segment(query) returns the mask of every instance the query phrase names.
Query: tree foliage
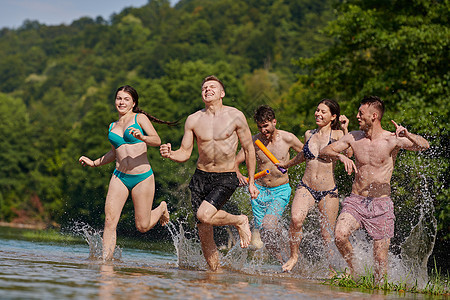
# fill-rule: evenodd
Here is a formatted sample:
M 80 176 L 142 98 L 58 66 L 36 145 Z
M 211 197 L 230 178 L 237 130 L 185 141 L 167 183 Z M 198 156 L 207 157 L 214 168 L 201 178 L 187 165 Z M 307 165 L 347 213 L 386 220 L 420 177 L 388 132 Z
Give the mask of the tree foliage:
M 166 120 L 180 120 L 180 126 L 176 127 L 154 124 L 163 142 L 171 142 L 178 148 L 182 136 L 184 119 L 191 113 L 203 107 L 200 94 L 200 84 L 205 75 L 216 74 L 226 85 L 225 104 L 235 106 L 247 115 L 252 131 L 257 130 L 251 119 L 256 106 L 267 103 L 276 109 L 279 127 L 302 137 L 306 130 L 315 127 L 312 111 L 321 98 L 333 98 L 339 101 L 343 113 L 349 115 L 351 128 L 356 128 L 355 115 L 359 101 L 365 95 L 376 94 L 385 100 L 387 109 L 383 127 L 392 130 L 389 120 L 393 119 L 431 140 L 433 149 L 424 153 L 429 184 L 436 205 L 439 228 L 443 238 L 449 238 L 448 171 L 448 95 L 449 1 L 399 0 L 390 1 L 350 0 L 340 2 L 304 0 L 182 0 L 173 8 L 167 0 L 151 0 L 141 8 L 127 8 L 107 20 L 82 18 L 69 25 L 47 26 L 35 21 L 26 21 L 18 30 L 0 29 L 0 108 L 2 141 L 0 183 L 0 220 L 11 221 L 24 214 L 36 219 L 64 224 L 78 219 L 101 227 L 104 199 L 113 165 L 84 170 L 76 161 L 80 155 L 98 157 L 111 149 L 106 137 L 108 125 L 118 116 L 113 107 L 113 95 L 118 86 L 130 83 L 140 94 L 140 106 L 154 116 Z M 195 167 L 196 152 L 186 164 L 178 164 L 162 159 L 157 148 L 149 148 L 148 155 L 155 173 L 157 190 L 155 202 L 168 199 L 172 212 L 188 206 L 187 180 Z M 402 166 L 414 163 L 416 156 L 403 155 L 394 177 L 394 182 L 406 182 L 417 187 L 415 171 Z M 339 190 L 346 191 L 351 181 L 338 167 Z M 410 194 L 399 185 L 394 184 L 400 199 L 407 199 Z M 125 225 L 133 226 L 131 210 L 127 208 Z M 297 178 L 300 168 L 292 174 Z
M 296 61 L 301 73 L 298 82 L 292 86 L 286 98 L 286 104 L 296 103 L 296 109 L 290 113 L 301 115 L 306 111 L 310 114 L 316 102 L 323 98 L 333 98 L 338 99 L 344 112 L 349 116 L 351 125 L 355 128 L 354 117 L 361 99 L 366 95 L 377 95 L 384 99 L 387 110 L 382 125 L 389 130 L 393 130 L 392 119 L 405 126 L 412 132 L 424 135 L 431 142 L 431 149 L 421 155 L 400 153 L 393 176 L 393 193 L 396 204 L 397 224 L 416 224 L 427 203 L 422 199 L 430 197 L 435 206 L 438 228 L 437 240 L 440 245 L 450 238 L 449 191 L 449 166 L 448 129 L 449 109 L 447 104 L 449 95 L 449 41 L 450 31 L 448 25 L 450 6 L 449 1 L 424 1 L 420 0 L 408 1 L 376 1 L 350 0 L 336 5 L 337 17 L 327 25 L 324 31 L 335 42 L 328 49 L 309 58 L 303 57 Z

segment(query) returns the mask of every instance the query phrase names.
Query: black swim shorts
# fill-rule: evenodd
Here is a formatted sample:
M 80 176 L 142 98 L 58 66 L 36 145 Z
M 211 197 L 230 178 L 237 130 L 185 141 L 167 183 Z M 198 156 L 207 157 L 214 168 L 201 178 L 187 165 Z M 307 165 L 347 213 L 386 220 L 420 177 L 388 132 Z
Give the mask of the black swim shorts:
M 189 187 L 191 191 L 191 197 L 192 207 L 195 214 L 204 200 L 213 205 L 218 211 L 228 201 L 240 183 L 235 172 L 225 172 L 221 173 L 211 172 L 207 172 L 197 169 L 196 170 L 190 182 Z

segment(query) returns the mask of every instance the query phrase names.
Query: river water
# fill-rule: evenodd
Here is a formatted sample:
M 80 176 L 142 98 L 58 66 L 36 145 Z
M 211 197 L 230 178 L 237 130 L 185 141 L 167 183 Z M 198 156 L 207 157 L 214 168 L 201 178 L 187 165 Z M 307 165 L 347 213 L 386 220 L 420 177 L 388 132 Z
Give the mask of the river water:
M 50 242 L 39 242 L 3 234 L 4 230 L 0 229 L 0 299 L 162 299 L 360 299 L 364 298 L 377 299 L 430 299 L 422 294 L 389 293 L 346 289 L 322 284 L 320 280 L 305 279 L 291 274 L 279 273 L 279 266 L 266 263 L 259 265 L 257 273 L 247 258 L 239 270 L 236 266 L 221 273 L 210 273 L 201 266 L 197 267 L 193 266 L 198 257 L 192 257 L 190 264 L 186 258 L 183 263 L 174 251 L 142 250 L 123 247 L 120 251 L 121 259 L 105 264 L 100 260 L 91 258 L 93 249 L 88 243 Z M 180 267 L 180 264 L 190 265 L 190 267 Z M 233 260 L 228 254 L 224 259 Z M 239 264 L 239 258 L 233 264 Z

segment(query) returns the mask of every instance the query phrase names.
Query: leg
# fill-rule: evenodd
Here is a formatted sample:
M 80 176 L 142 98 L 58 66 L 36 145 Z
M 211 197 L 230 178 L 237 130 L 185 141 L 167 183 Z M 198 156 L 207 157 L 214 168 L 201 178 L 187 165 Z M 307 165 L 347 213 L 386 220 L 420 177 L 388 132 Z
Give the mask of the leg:
M 345 213 L 341 213 L 337 220 L 335 232 L 335 242 L 338 249 L 341 254 L 348 265 L 350 269 L 351 274 L 354 275 L 353 254 L 353 249 L 349 239 L 350 234 L 360 227 L 359 223 L 351 214 L 343 212 Z
M 152 206 L 154 197 L 155 187 L 155 182 L 154 175 L 152 175 L 136 185 L 132 190 L 132 197 L 134 205 L 135 211 L 135 219 L 136 227 L 139 231 L 143 233 L 154 227 L 159 220 L 163 226 L 169 222 L 169 215 L 166 202 L 162 201 L 160 205 L 152 211 Z
M 339 206 L 339 200 L 336 196 L 332 195 L 328 195 L 318 203 L 318 207 L 320 214 L 320 218 L 321 234 L 324 241 L 328 250 L 329 260 L 331 259 L 332 255 L 331 248 L 330 250 L 330 245 L 332 241 L 335 228 L 336 220 L 338 214 Z
M 298 260 L 299 254 L 299 246 L 301 241 L 302 235 L 302 226 L 310 208 L 314 206 L 315 202 L 313 198 L 307 189 L 303 187 L 299 187 L 296 191 L 293 202 L 292 206 L 291 211 L 290 235 L 290 257 L 288 261 L 282 266 L 282 270 L 286 272 L 290 271 L 294 267 Z
M 116 176 L 112 176 L 109 186 L 105 204 L 105 223 L 103 235 L 103 260 L 109 260 L 113 259 L 114 250 L 116 245 L 116 230 L 119 219 L 124 205 L 127 199 L 129 194 L 128 190 L 122 182 Z
M 203 254 L 206 260 L 209 267 L 212 271 L 217 271 L 219 267 L 219 253 L 216 245 L 214 241 L 213 228 L 214 226 L 202 223 L 198 223 L 197 226 Z
M 375 280 L 376 283 L 379 283 L 387 273 L 388 257 L 388 253 L 390 242 L 390 238 L 384 238 L 386 239 L 379 240 L 375 240 L 373 245 L 374 257 Z
M 275 258 L 281 263 L 282 263 L 281 251 L 279 247 L 280 237 L 280 230 L 278 226 L 278 217 L 271 215 L 266 215 L 263 219 L 262 223 L 261 234 L 261 238 L 270 254 Z
M 283 265 L 281 231 L 279 222 L 289 202 L 291 194 L 291 188 L 288 183 L 274 188 L 268 188 L 268 195 L 266 205 L 266 210 L 265 215 L 262 221 L 261 235 L 262 235 L 264 243 L 270 254 L 274 257 Z
M 199 208 L 197 212 L 197 217 L 200 222 L 208 225 L 217 226 L 232 225 L 236 227 L 238 231 L 240 238 L 240 244 L 242 248 L 246 248 L 250 243 L 251 237 L 251 233 L 247 216 L 243 215 L 236 216 L 228 213 L 222 210 L 217 210 L 213 205 L 206 201 L 203 201 Z
M 268 195 L 266 191 L 258 186 L 257 186 L 260 192 L 256 199 L 251 199 L 252 212 L 253 214 L 254 227 L 252 231 L 250 246 L 256 249 L 261 249 L 264 245 L 261 239 L 261 232 L 260 232 L 262 221 L 266 212 L 267 205 L 264 205 L 265 196 Z

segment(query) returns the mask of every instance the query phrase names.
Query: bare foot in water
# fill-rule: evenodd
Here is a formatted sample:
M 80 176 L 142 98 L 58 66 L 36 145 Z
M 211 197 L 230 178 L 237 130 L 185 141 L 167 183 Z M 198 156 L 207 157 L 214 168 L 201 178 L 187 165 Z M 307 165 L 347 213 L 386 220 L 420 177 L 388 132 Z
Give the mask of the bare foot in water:
M 298 257 L 292 257 L 282 266 L 282 270 L 283 272 L 287 272 L 291 271 L 296 264 L 298 260 Z
M 170 218 L 169 212 L 167 207 L 167 203 L 164 201 L 162 201 L 160 205 L 163 207 L 163 213 L 160 218 L 159 221 L 162 226 L 164 226 L 169 222 Z
M 242 248 L 246 248 L 249 246 L 251 239 L 251 233 L 249 224 L 248 220 L 248 216 L 242 215 L 239 217 L 241 218 L 241 222 L 237 225 L 236 226 L 237 229 L 240 237 L 240 244 Z
M 264 247 L 264 244 L 261 239 L 260 233 L 258 229 L 253 229 L 251 235 L 251 241 L 249 246 L 250 248 L 250 250 L 256 250 L 260 249 Z

